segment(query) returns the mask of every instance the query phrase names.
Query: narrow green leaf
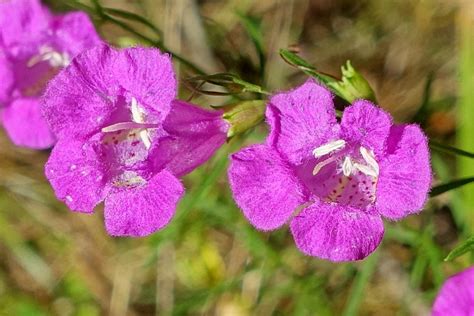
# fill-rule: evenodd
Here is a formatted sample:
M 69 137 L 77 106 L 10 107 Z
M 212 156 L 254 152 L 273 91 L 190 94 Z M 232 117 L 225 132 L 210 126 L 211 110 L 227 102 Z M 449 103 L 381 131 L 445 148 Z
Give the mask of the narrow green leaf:
M 134 13 L 114 8 L 112 8 L 102 7 L 103 11 L 111 15 L 112 15 L 126 19 L 135 21 L 142 24 L 146 26 L 156 33 L 161 39 L 162 37 L 162 31 L 156 27 L 153 23 L 149 21 L 145 18 Z
M 348 302 L 342 315 L 347 316 L 351 316 L 358 315 L 358 311 L 361 304 L 364 298 L 365 289 L 371 278 L 375 270 L 379 255 L 378 250 L 365 259 L 365 260 L 360 271 L 357 274 L 354 281 L 349 298 L 348 297 Z
M 433 187 L 430 193 L 430 197 L 433 197 L 439 195 L 448 191 L 453 190 L 470 183 L 474 181 L 474 177 L 468 177 L 470 178 L 465 178 L 456 180 Z
M 431 149 L 432 149 L 456 155 L 458 155 L 470 158 L 474 158 L 474 153 L 470 152 L 454 147 L 440 143 L 431 140 L 429 144 Z
M 218 74 L 196 76 L 185 80 L 189 83 L 197 83 L 197 85 L 192 87 L 192 89 L 200 93 L 207 94 L 229 95 L 233 95 L 246 92 L 251 92 L 255 93 L 268 95 L 269 93 L 259 86 L 248 82 L 240 78 L 236 75 L 229 73 L 216 73 Z M 205 90 L 201 88 L 203 83 L 207 83 L 215 85 L 224 87 L 229 91 L 228 93 L 222 92 L 213 91 Z
M 290 65 L 299 69 L 308 75 L 318 79 L 320 81 L 326 85 L 331 82 L 336 82 L 337 80 L 328 75 L 317 72 L 316 68 L 299 56 L 285 49 L 280 49 L 279 53 L 282 59 Z
M 470 251 L 474 251 L 474 236 L 473 236 L 469 238 L 452 250 L 444 260 L 445 261 L 450 261 Z

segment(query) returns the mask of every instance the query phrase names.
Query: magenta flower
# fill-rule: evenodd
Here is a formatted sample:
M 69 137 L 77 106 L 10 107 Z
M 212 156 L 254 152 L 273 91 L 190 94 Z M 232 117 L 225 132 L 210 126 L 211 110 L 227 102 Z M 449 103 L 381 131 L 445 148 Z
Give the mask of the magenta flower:
M 3 125 L 11 139 L 16 145 L 39 149 L 51 147 L 56 139 L 41 116 L 39 106 L 39 98 L 43 92 L 48 81 L 63 67 L 67 65 L 76 54 L 99 43 L 100 39 L 86 14 L 79 12 L 75 12 L 57 16 L 51 15 L 46 8 L 42 6 L 38 0 L 8 0 L 0 2 L 0 108 Z
M 57 197 L 75 211 L 91 213 L 100 201 L 105 201 L 105 225 L 109 234 L 120 236 L 145 236 L 167 225 L 174 214 L 177 203 L 185 190 L 177 177 L 189 172 L 208 159 L 225 141 L 228 127 L 221 117 L 223 113 L 207 111 L 175 99 L 176 93 L 176 81 L 169 56 L 161 54 L 159 50 L 150 48 L 134 48 L 116 50 L 105 45 L 101 45 L 80 54 L 50 82 L 44 96 L 42 110 L 52 130 L 59 139 L 45 167 L 46 175 L 52 185 Z
M 365 257 L 375 250 L 381 241 L 384 231 L 382 217 L 397 220 L 421 210 L 426 200 L 431 181 L 430 160 L 426 137 L 417 125 L 393 125 L 390 115 L 367 101 L 357 101 L 343 112 L 341 123 L 337 122 L 331 92 L 310 80 L 295 90 L 273 96 L 268 105 L 266 115 L 271 131 L 265 143 L 248 147 L 232 155 L 229 177 L 234 197 L 247 219 L 257 228 L 263 230 L 274 230 L 289 221 L 297 247 L 305 254 L 335 261 L 359 260 Z
M 452 276 L 445 282 L 440 290 L 433 306 L 432 315 L 435 316 L 443 316 L 447 315 L 454 316 L 470 316 L 474 315 L 474 267 L 471 267 L 457 274 Z

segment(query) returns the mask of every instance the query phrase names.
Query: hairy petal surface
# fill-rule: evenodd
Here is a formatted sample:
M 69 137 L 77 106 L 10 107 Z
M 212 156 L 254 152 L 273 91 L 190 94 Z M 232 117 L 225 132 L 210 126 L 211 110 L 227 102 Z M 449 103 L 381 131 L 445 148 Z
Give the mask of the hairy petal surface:
M 97 131 L 112 114 L 116 109 L 118 105 L 114 97 L 118 91 L 118 81 L 109 70 L 116 64 L 116 51 L 104 45 L 84 52 L 78 55 L 68 67 L 63 70 L 50 81 L 44 95 L 42 105 L 42 111 L 50 126 L 58 137 L 87 136 Z
M 458 316 L 467 316 L 474 315 L 474 267 L 471 267 L 449 278 L 441 288 L 436 299 L 435 300 L 432 311 L 432 316 L 443 316 L 447 315 Z
M 105 200 L 105 224 L 107 232 L 113 236 L 122 236 L 141 237 L 146 236 L 166 226 L 174 215 L 177 204 L 184 192 L 184 188 L 178 179 L 167 170 L 163 170 L 154 176 L 145 184 L 141 186 L 120 190 L 109 195 Z
M 221 111 L 209 111 L 179 100 L 174 100 L 169 113 L 163 123 L 163 127 L 168 135 L 161 138 L 157 145 L 150 156 L 153 157 L 156 170 L 160 170 L 165 168 L 177 176 L 181 176 L 190 172 L 206 161 L 225 143 L 227 136 L 228 124 L 223 120 Z
M 169 112 L 171 105 L 171 101 L 176 97 L 177 85 L 170 55 L 161 52 L 157 49 L 137 47 L 133 47 L 122 50 L 118 52 L 118 62 L 121 67 L 114 67 L 111 71 L 115 70 L 115 75 L 119 80 L 120 86 L 134 95 L 141 104 L 152 108 L 156 111 L 162 113 L 163 118 Z
M 379 213 L 388 218 L 396 220 L 421 210 L 427 199 L 432 177 L 430 163 L 430 157 L 427 139 L 420 127 L 416 125 L 396 125 L 391 128 L 390 136 L 387 143 L 387 148 L 388 156 L 380 162 L 380 173 L 377 185 L 376 203 L 376 207 Z
M 377 156 L 382 155 L 385 148 L 385 143 L 392 125 L 392 121 L 390 115 L 380 108 L 368 101 L 364 100 L 354 101 L 352 106 L 347 107 L 344 111 L 341 122 L 341 127 L 343 138 L 347 141 L 351 141 L 373 150 Z
M 42 6 L 40 0 L 10 0 L 8 1 L 0 1 L 0 36 L 3 40 L 4 45 L 10 49 L 17 49 L 19 44 L 23 45 L 27 43 L 32 44 L 38 42 L 42 39 L 41 34 L 49 25 L 51 17 L 46 8 Z
M 292 220 L 290 227 L 295 241 L 298 248 L 305 254 L 333 261 L 350 261 L 363 259 L 374 251 L 378 246 L 382 239 L 384 231 L 382 219 L 379 215 L 373 215 L 358 209 L 347 206 L 318 202 L 306 208 Z
M 81 52 L 98 44 L 100 44 L 101 40 L 97 34 L 94 26 L 86 13 L 82 12 L 72 12 L 66 14 L 54 17 L 54 18 L 51 24 L 52 36 L 49 40 L 52 41 L 54 47 L 60 50 L 69 52 L 74 56 Z
M 163 118 L 168 112 L 176 91 L 176 84 L 169 55 L 161 54 L 158 49 L 142 48 L 131 48 L 118 51 L 106 45 L 99 45 L 78 55 L 73 61 L 71 65 L 59 73 L 50 83 L 45 93 L 42 110 L 52 129 L 58 137 L 87 136 L 97 132 L 115 113 L 118 108 L 124 108 L 124 104 L 131 101 L 122 99 L 126 96 L 135 98 L 145 110 L 149 107 L 154 109 Z
M 279 153 L 275 150 L 266 145 L 255 145 L 246 148 L 232 155 L 228 174 L 233 195 L 237 203 L 250 223 L 260 230 L 272 230 L 281 226 L 287 222 L 297 207 L 305 202 L 304 196 L 299 182 L 289 167 L 280 157 Z
M 53 146 L 56 140 L 55 138 L 41 114 L 38 100 L 31 98 L 16 99 L 7 107 L 2 111 L 2 119 L 4 127 L 13 143 L 18 146 L 23 146 L 36 149 L 45 149 Z
M 334 105 L 330 91 L 316 83 L 314 80 L 309 80 L 299 87 L 288 92 L 279 93 L 273 96 L 270 100 L 266 115 L 271 129 L 269 138 L 270 144 L 274 144 L 280 153 L 289 160 L 292 164 L 300 164 L 303 160 L 311 155 L 313 149 L 333 138 L 338 138 L 339 134 L 336 119 Z
M 71 139 L 60 139 L 53 149 L 51 154 L 45 166 L 45 174 L 52 186 L 58 199 L 66 203 L 71 210 L 88 213 L 92 213 L 96 205 L 102 201 L 105 196 L 107 190 L 106 185 L 106 179 L 103 173 L 103 167 L 98 160 L 94 151 L 81 140 Z

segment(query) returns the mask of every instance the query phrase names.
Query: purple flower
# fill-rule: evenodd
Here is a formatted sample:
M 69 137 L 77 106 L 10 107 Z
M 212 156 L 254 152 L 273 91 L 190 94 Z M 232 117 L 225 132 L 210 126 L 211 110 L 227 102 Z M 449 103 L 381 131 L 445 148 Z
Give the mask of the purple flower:
M 365 257 L 375 250 L 381 241 L 384 231 L 382 217 L 397 220 L 421 210 L 426 200 L 431 181 L 430 160 L 426 137 L 417 125 L 393 125 L 389 114 L 367 101 L 357 101 L 344 111 L 341 122 L 337 121 L 331 92 L 310 80 L 293 91 L 278 94 L 272 97 L 267 108 L 266 117 L 271 130 L 265 143 L 248 147 L 232 155 L 229 176 L 234 197 L 247 219 L 257 228 L 263 230 L 274 230 L 291 220 L 290 227 L 298 248 L 305 254 L 335 261 L 359 260 Z
M 16 145 L 39 149 L 51 147 L 56 140 L 40 113 L 39 104 L 39 98 L 43 92 L 48 81 L 63 67 L 67 65 L 76 54 L 99 43 L 100 39 L 86 14 L 79 12 L 68 13 L 64 15 L 54 16 L 37 0 L 9 0 L 0 2 L 0 108 L 3 125 L 11 139 Z
M 93 212 L 96 205 L 105 200 L 105 225 L 109 234 L 119 236 L 144 236 L 152 233 L 168 224 L 174 214 L 177 203 L 185 190 L 177 177 L 188 173 L 208 159 L 225 141 L 228 127 L 221 117 L 223 113 L 207 111 L 175 99 L 176 93 L 176 82 L 170 58 L 154 48 L 133 48 L 117 50 L 102 44 L 80 54 L 50 82 L 43 98 L 42 110 L 52 130 L 59 139 L 45 167 L 46 175 L 53 187 L 58 198 L 66 203 L 71 210 L 89 213 Z
M 435 316 L 442 316 L 446 315 L 455 316 L 470 316 L 474 315 L 474 267 L 471 267 L 457 274 L 452 276 L 445 282 L 440 290 L 433 306 L 432 315 Z

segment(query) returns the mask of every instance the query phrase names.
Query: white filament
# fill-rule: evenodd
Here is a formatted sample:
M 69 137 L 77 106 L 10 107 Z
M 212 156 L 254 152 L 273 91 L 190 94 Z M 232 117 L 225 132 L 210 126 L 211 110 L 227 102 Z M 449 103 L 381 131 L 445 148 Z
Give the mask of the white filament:
M 374 171 L 371 167 L 357 163 L 354 164 L 354 169 L 356 169 L 365 174 L 369 176 L 376 177 L 374 178 L 378 177 L 378 173 Z
M 364 147 L 360 147 L 360 152 L 362 156 L 367 163 L 368 165 L 373 171 L 376 175 L 377 177 L 379 173 L 379 166 L 375 159 L 375 157 L 373 152 L 371 149 L 370 151 Z
M 135 97 L 132 97 L 131 102 L 131 106 L 132 120 L 137 123 L 144 123 L 145 119 L 145 113 L 141 110 Z M 147 129 L 142 129 L 139 133 L 140 138 L 144 145 L 147 150 L 151 147 L 151 142 L 149 134 Z
M 27 63 L 27 67 L 32 67 L 40 62 L 44 61 L 48 61 L 52 67 L 64 67 L 70 64 L 70 58 L 68 54 L 64 52 L 60 53 L 56 51 L 52 48 L 48 46 L 42 46 L 39 50 L 39 54 L 32 57 Z
M 346 156 L 344 160 L 342 165 L 342 169 L 344 176 L 348 177 L 352 174 L 354 167 L 354 166 L 350 158 L 351 157 Z
M 346 142 L 344 140 L 340 139 L 341 140 L 336 140 L 325 144 L 316 148 L 312 152 L 315 158 L 318 158 L 328 154 L 339 150 L 345 147 Z
M 336 160 L 336 158 L 335 157 L 331 157 L 327 159 L 320 162 L 314 167 L 313 172 L 312 171 L 313 176 L 319 173 L 319 172 L 323 167 Z

